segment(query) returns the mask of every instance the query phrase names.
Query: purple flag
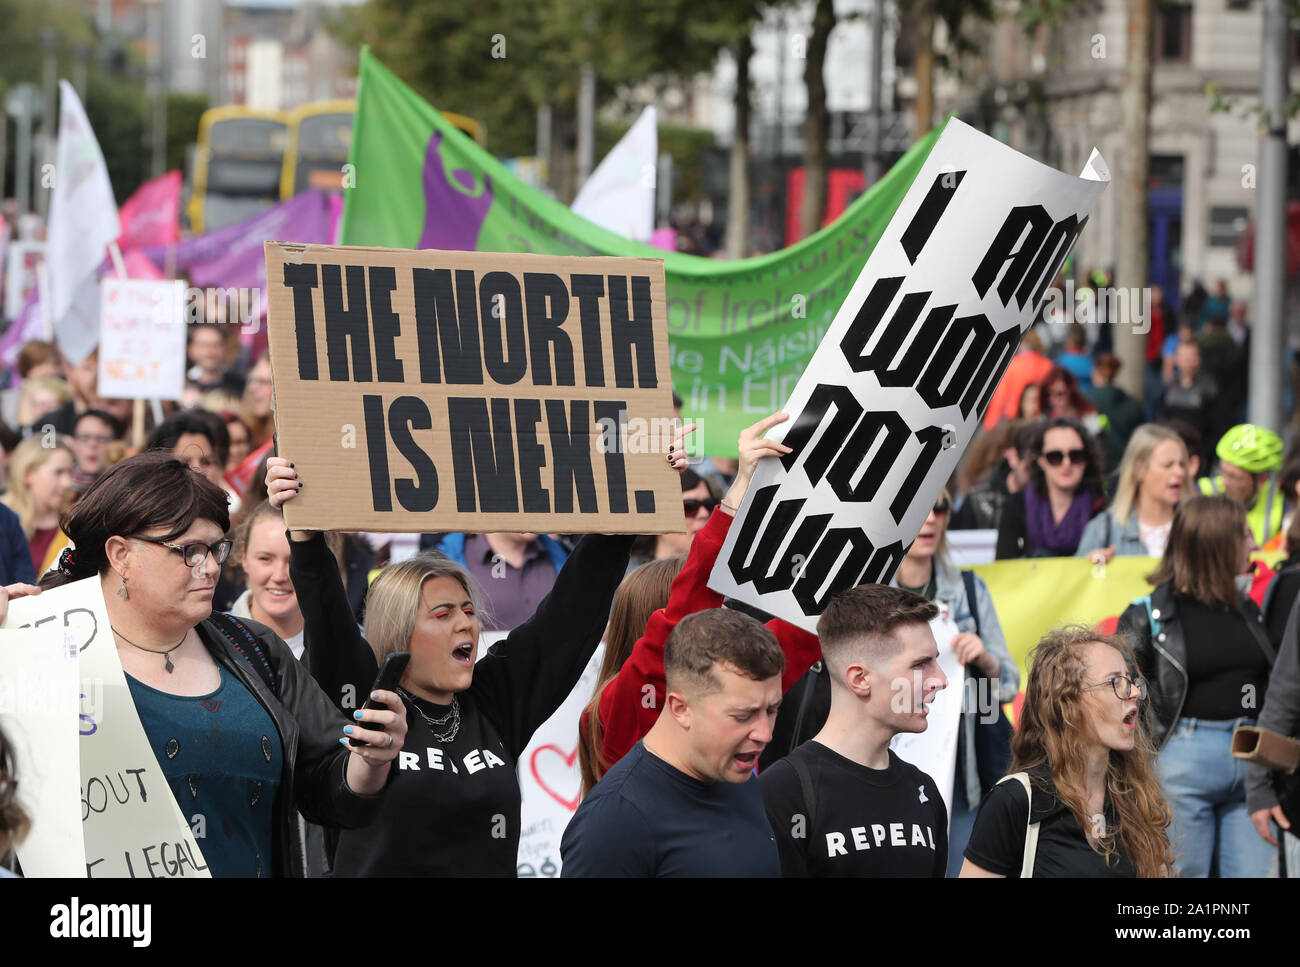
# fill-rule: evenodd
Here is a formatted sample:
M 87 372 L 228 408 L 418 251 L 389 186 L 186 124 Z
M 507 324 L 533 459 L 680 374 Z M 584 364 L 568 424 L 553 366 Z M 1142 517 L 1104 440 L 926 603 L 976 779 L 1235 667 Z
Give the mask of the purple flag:
M 201 287 L 211 286 L 266 289 L 265 264 L 263 243 L 271 240 L 327 244 L 331 242 L 328 193 L 313 189 L 237 224 L 186 239 L 176 245 L 174 255 L 176 270 L 187 274 L 194 286 Z M 166 263 L 166 247 L 152 246 L 143 250 L 160 268 Z

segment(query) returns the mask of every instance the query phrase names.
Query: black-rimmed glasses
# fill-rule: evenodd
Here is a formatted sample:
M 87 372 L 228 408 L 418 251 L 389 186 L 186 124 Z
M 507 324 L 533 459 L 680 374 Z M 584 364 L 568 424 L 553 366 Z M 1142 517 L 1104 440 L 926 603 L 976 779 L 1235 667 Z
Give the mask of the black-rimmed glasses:
M 222 539 L 212 546 L 202 542 L 192 542 L 181 545 L 156 538 L 147 537 L 136 535 L 134 539 L 168 548 L 180 554 L 188 567 L 200 567 L 206 560 L 209 552 L 215 555 L 216 560 L 219 565 L 223 565 L 229 556 L 233 543 L 231 539 Z
M 1122 701 L 1131 699 L 1135 692 L 1139 701 L 1147 699 L 1147 683 L 1142 678 L 1131 678 L 1127 676 L 1120 675 L 1111 677 L 1101 682 L 1083 686 L 1083 691 L 1105 685 L 1111 685 L 1117 698 Z

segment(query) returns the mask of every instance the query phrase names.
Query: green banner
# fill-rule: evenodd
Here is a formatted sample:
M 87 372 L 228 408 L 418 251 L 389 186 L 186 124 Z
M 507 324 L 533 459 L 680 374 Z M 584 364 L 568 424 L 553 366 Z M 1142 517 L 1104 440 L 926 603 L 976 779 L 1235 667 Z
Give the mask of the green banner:
M 578 216 L 562 204 L 520 181 L 363 49 L 350 161 L 353 185 L 346 193 L 341 242 L 348 245 L 661 258 L 665 262 L 673 387 L 684 400 L 683 415 L 700 423 L 694 446 L 697 453 L 735 456 L 738 432 L 784 403 L 938 136 L 939 127 L 913 146 L 889 173 L 857 199 L 834 223 L 783 251 L 739 261 L 721 261 L 661 250 L 622 238 Z

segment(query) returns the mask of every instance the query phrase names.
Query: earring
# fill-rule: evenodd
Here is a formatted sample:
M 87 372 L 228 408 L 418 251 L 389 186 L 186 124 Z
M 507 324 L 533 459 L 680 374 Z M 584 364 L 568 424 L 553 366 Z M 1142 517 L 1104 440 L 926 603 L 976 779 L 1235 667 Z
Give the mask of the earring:
M 121 580 L 122 582 L 120 588 L 116 593 L 118 597 L 124 600 L 129 600 L 129 593 L 125 576 L 122 576 Z

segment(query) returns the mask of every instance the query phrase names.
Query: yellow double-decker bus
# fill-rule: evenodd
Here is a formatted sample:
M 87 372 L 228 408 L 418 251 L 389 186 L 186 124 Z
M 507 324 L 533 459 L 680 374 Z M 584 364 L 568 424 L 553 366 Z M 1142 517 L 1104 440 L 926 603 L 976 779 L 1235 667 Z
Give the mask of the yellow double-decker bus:
M 280 198 L 286 200 L 308 189 L 338 190 L 345 186 L 345 169 L 351 144 L 355 102 L 348 100 L 331 100 L 309 103 L 289 112 L 287 138 L 279 186 Z M 442 116 L 482 146 L 486 143 L 484 126 L 472 118 L 445 111 Z
M 200 120 L 198 141 L 195 153 L 191 196 L 187 210 L 191 231 L 197 234 L 231 225 L 275 205 L 279 199 L 289 128 L 289 116 L 283 112 L 239 106 L 227 106 L 206 110 Z

